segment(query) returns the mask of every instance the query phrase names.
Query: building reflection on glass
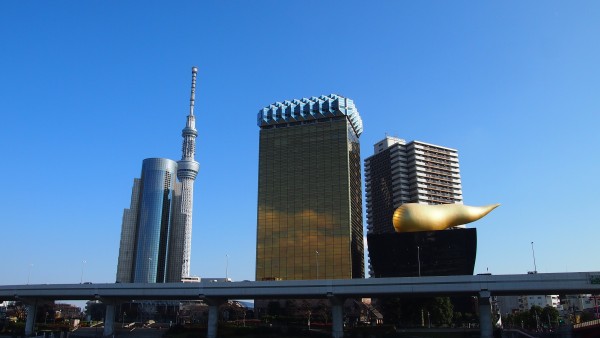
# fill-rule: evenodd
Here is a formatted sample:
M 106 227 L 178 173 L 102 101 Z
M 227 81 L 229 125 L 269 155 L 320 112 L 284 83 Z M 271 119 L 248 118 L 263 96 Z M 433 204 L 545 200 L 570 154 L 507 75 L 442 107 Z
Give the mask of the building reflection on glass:
M 364 278 L 361 184 L 359 135 L 362 131 L 362 124 L 352 101 L 337 95 L 275 103 L 259 112 L 260 140 L 256 280 L 280 280 Z

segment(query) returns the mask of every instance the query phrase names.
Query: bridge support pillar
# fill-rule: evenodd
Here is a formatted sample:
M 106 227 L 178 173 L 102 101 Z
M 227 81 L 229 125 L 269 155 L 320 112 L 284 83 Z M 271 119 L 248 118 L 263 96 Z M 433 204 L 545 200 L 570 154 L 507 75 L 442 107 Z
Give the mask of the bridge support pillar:
M 25 332 L 24 332 L 27 337 L 31 336 L 34 334 L 34 330 L 35 320 L 37 309 L 37 301 L 34 301 L 30 303 L 26 303 L 26 308 L 27 314 L 25 328 Z
M 114 334 L 115 310 L 115 304 L 113 303 L 108 303 L 107 302 L 106 307 L 104 322 L 104 326 L 103 335 L 106 336 L 111 336 Z
M 491 295 L 489 291 L 480 291 L 479 294 L 478 305 L 479 303 L 480 337 L 483 338 L 493 338 L 493 332 L 491 310 L 491 304 L 490 299 Z
M 207 334 L 207 338 L 217 338 L 218 320 L 218 312 L 219 306 L 227 300 L 221 299 L 207 299 L 205 300 L 209 307 L 208 316 Z
M 343 327 L 343 305 L 345 300 L 334 296 L 329 296 L 328 298 L 330 302 L 332 309 L 332 338 L 342 338 L 344 334 Z

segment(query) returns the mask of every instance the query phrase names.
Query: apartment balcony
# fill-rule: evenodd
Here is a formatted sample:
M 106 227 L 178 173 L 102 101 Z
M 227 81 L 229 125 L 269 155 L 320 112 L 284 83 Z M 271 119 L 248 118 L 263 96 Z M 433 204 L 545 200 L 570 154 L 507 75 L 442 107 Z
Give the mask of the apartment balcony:
M 414 147 L 412 147 L 416 150 L 423 150 L 436 152 L 438 153 L 452 155 L 457 156 L 457 152 L 454 150 L 450 150 L 438 147 L 428 145 L 420 144 L 414 144 L 413 142 Z
M 447 193 L 454 195 L 456 195 L 456 194 L 455 190 L 448 188 L 443 188 L 435 186 L 427 185 L 418 185 L 419 188 L 427 189 L 429 191 L 434 191 L 438 192 Z
M 447 154 L 442 154 L 435 152 L 430 151 L 426 151 L 425 153 L 424 151 L 424 155 L 433 157 L 438 158 L 444 160 L 449 160 L 454 162 L 458 162 L 458 158 L 456 156 L 452 156 Z
M 428 177 L 419 180 L 419 181 L 428 183 L 429 184 L 444 186 L 449 186 L 456 187 L 461 185 L 456 183 L 452 181 L 454 180 L 449 180 L 434 178 L 428 176 Z
M 399 167 L 392 167 L 391 171 L 392 175 L 393 175 L 399 172 L 403 173 L 407 173 L 408 171 L 407 169 L 401 166 L 397 166 Z
M 399 172 L 401 173 L 392 174 L 392 180 L 394 183 L 400 181 L 407 181 L 409 176 L 407 174 Z
M 458 161 L 452 161 L 448 159 L 443 159 L 432 156 L 426 155 L 419 155 L 415 157 L 418 160 L 425 161 L 442 164 L 442 165 L 453 166 L 458 167 Z
M 434 168 L 427 166 L 421 166 L 416 169 L 419 171 L 444 175 L 450 176 L 454 174 L 453 171 L 443 167 L 441 168 L 438 167 Z
M 393 169 L 400 167 L 401 168 L 407 168 L 407 166 L 406 162 L 400 161 L 394 161 L 390 162 L 390 168 Z

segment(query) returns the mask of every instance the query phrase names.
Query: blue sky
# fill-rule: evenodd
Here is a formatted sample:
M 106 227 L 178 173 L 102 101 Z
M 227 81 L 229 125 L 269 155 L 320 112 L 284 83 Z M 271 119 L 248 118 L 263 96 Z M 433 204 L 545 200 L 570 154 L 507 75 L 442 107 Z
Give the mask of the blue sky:
M 362 158 L 372 155 L 372 144 L 389 135 L 448 146 L 459 150 L 465 204 L 474 205 L 499 203 L 503 205 L 478 223 L 478 253 L 475 272 L 524 273 L 534 269 L 530 242 L 534 241 L 538 272 L 600 271 L 597 257 L 599 232 L 600 102 L 600 4 L 596 2 L 529 1 L 525 2 L 395 1 L 369 3 L 354 1 L 178 1 L 175 5 L 162 2 L 60 1 L 56 2 L 8 1 L 0 2 L 0 143 L 2 150 L 0 209 L 0 285 L 30 283 L 79 283 L 82 271 L 86 282 L 114 282 L 123 209 L 129 207 L 133 177 L 139 177 L 143 158 L 152 157 L 180 158 L 181 134 L 188 108 L 191 65 L 199 66 L 197 97 L 197 159 L 202 167 L 196 181 L 191 271 L 203 277 L 224 277 L 228 257 L 228 275 L 235 280 L 254 279 L 255 255 L 258 141 L 257 110 L 276 101 L 336 93 L 353 99 L 363 119 Z

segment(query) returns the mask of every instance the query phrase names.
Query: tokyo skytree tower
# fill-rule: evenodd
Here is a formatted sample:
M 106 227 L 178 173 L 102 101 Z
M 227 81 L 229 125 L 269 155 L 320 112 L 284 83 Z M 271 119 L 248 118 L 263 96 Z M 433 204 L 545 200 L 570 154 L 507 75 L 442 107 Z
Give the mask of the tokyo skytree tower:
M 177 176 L 182 185 L 181 192 L 181 210 L 182 224 L 184 231 L 182 277 L 190 277 L 190 271 L 191 242 L 192 228 L 193 192 L 193 184 L 199 170 L 199 163 L 194 159 L 195 151 L 195 140 L 198 134 L 195 125 L 194 108 L 197 67 L 192 67 L 192 79 L 189 114 L 187 118 L 186 126 L 182 131 L 183 142 L 182 147 L 182 157 L 178 164 Z

